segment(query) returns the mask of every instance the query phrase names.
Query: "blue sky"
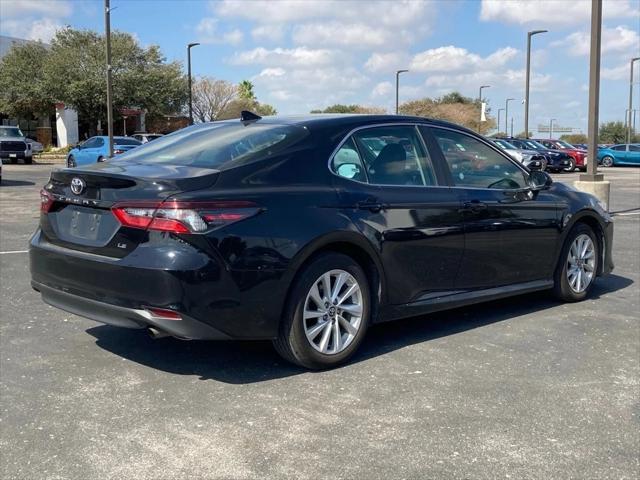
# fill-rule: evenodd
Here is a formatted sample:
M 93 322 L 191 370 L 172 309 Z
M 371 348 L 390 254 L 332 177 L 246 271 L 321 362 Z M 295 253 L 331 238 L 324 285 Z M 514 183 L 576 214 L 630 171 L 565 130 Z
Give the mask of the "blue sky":
M 112 0 L 112 28 L 133 33 L 143 45 L 158 44 L 168 59 L 185 61 L 187 42 L 197 41 L 204 43 L 192 51 L 193 75 L 207 75 L 231 81 L 252 80 L 259 100 L 274 105 L 280 113 L 303 113 L 335 103 L 356 103 L 379 106 L 394 111 L 394 70 L 401 68 L 411 69 L 401 80 L 401 100 L 441 95 L 454 90 L 475 98 L 480 84 L 492 85 L 484 92 L 495 114 L 509 96 L 517 99 L 509 104 L 515 132 L 523 129 L 523 110 L 526 31 L 545 28 L 550 32 L 534 37 L 530 119 L 533 129 L 555 117 L 560 125 L 586 132 L 590 0 L 412 0 L 408 1 L 256 0 L 183 1 L 173 0 Z M 627 107 L 630 57 L 640 56 L 640 0 L 604 0 L 600 121 L 621 120 Z M 47 40 L 63 25 L 103 31 L 103 0 L 0 0 L 0 32 L 4 35 Z M 634 108 L 640 108 L 640 83 L 634 86 Z M 640 81 L 640 70 L 636 68 L 636 79 Z

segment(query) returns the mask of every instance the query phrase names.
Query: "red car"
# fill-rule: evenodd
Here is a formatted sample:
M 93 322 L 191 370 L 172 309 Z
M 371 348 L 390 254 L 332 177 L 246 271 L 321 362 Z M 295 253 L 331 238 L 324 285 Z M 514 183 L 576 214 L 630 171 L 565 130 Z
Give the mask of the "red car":
M 577 168 L 582 171 L 586 171 L 587 163 L 587 151 L 576 147 L 562 140 L 546 139 L 533 139 L 546 147 L 546 148 L 554 150 L 560 150 L 568 154 L 573 161 L 572 165 L 565 170 L 570 172 L 573 171 Z

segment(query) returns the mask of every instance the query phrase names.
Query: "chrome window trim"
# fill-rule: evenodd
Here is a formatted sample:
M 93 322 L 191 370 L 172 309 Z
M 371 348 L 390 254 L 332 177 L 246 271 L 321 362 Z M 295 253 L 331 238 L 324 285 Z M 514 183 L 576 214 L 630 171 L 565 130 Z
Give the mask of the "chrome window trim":
M 482 138 L 473 137 L 465 132 L 458 129 L 445 126 L 435 126 L 427 123 L 413 122 L 385 122 L 385 123 L 362 125 L 352 129 L 347 133 L 330 155 L 327 163 L 327 167 L 331 175 L 344 180 L 373 187 L 416 188 L 443 188 L 473 190 L 515 192 L 523 189 L 495 189 L 483 187 L 473 187 L 450 185 L 442 185 L 438 184 L 434 185 L 378 185 L 367 182 L 363 182 L 343 177 L 334 172 L 331 166 L 334 157 L 344 144 L 355 132 L 366 129 L 379 127 L 398 126 L 412 126 L 416 128 L 430 158 L 433 158 L 419 129 L 420 126 L 427 128 L 438 128 L 460 133 L 472 138 L 476 139 L 490 148 L 519 168 L 528 177 L 529 173 L 524 167 L 486 140 Z M 438 181 L 436 176 L 436 182 Z

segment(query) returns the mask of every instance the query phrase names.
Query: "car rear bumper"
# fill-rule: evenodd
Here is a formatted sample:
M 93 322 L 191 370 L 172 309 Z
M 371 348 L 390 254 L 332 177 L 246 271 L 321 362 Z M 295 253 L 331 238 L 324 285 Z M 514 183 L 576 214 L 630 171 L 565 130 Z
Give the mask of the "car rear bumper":
M 138 329 L 153 327 L 162 332 L 175 337 L 188 339 L 227 340 L 231 338 L 226 334 L 208 325 L 181 313 L 181 320 L 167 319 L 155 316 L 147 310 L 122 307 L 86 298 L 56 289 L 32 280 L 31 285 L 36 291 L 40 292 L 44 302 L 50 305 L 71 313 L 103 323 L 119 327 Z
M 41 293 L 44 301 L 63 310 L 103 323 L 130 328 L 154 327 L 170 335 L 191 339 L 268 339 L 276 337 L 282 299 L 277 275 L 259 271 L 234 271 L 220 260 L 185 242 L 174 241 L 170 246 L 153 244 L 139 247 L 124 258 L 112 258 L 72 250 L 49 243 L 39 229 L 31 239 L 29 252 L 32 286 Z M 148 308 L 168 309 L 179 313 L 183 320 L 169 320 L 151 315 Z

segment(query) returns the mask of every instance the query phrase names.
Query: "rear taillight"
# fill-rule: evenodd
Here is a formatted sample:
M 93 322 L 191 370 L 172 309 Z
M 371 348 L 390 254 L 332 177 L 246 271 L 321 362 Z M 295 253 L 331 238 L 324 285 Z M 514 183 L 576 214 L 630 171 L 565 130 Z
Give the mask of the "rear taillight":
M 54 202 L 54 199 L 51 194 L 44 189 L 41 189 L 40 194 L 40 198 L 41 202 L 40 207 L 41 212 L 45 214 L 49 212 Z
M 115 154 L 121 154 L 125 152 L 125 150 L 120 149 L 116 149 L 112 152 Z
M 193 233 L 200 233 L 248 218 L 257 214 L 260 210 L 254 203 L 241 201 L 211 202 L 185 202 L 172 201 L 158 204 L 140 203 L 121 203 L 114 206 L 112 211 L 121 224 L 128 227 L 184 234 Z

